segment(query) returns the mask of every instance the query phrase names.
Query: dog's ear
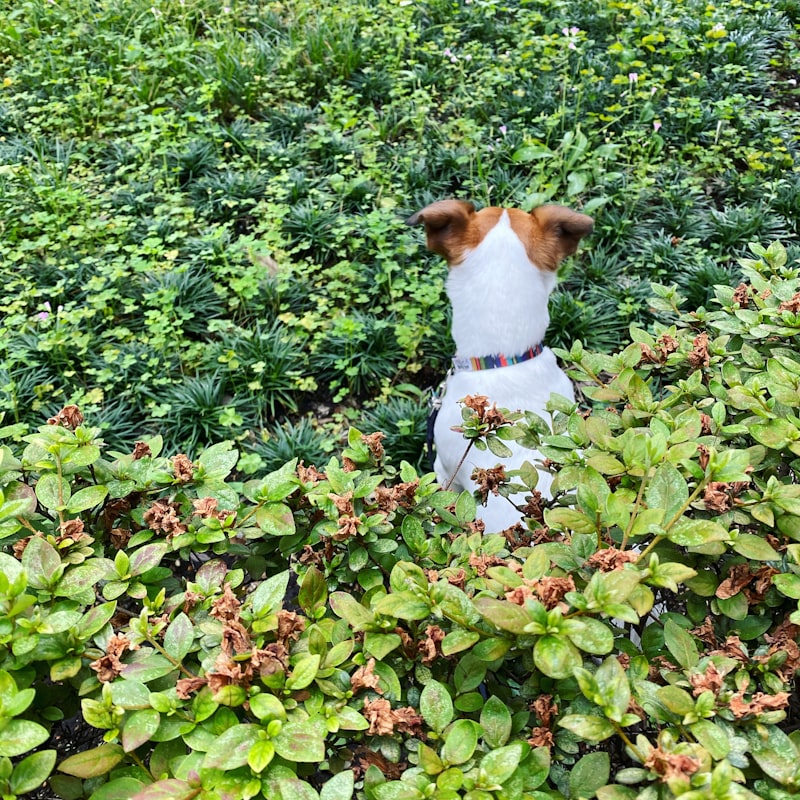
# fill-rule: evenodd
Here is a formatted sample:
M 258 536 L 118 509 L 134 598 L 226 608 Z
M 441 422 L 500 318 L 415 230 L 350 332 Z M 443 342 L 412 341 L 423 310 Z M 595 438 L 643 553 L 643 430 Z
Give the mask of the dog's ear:
M 424 224 L 428 249 L 446 258 L 451 262 L 461 253 L 466 232 L 475 214 L 475 209 L 472 203 L 453 199 L 449 199 L 432 203 L 414 214 L 406 220 L 406 224 L 411 225 Z
M 581 239 L 592 231 L 594 223 L 592 218 L 558 205 L 546 205 L 537 208 L 530 212 L 537 230 L 536 244 L 542 249 L 540 266 L 554 271 L 563 259 L 575 253 Z

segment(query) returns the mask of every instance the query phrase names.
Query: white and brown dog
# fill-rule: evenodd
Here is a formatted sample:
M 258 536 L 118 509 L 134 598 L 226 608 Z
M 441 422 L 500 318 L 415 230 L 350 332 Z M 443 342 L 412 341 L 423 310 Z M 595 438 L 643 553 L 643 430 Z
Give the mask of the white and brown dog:
M 434 430 L 437 476 L 444 484 L 458 470 L 451 486 L 456 489 L 475 489 L 471 476 L 474 469 L 495 467 L 499 459 L 489 451 L 471 450 L 464 464 L 458 467 L 467 445 L 464 437 L 451 429 L 463 422 L 458 401 L 469 395 L 485 395 L 501 409 L 533 411 L 542 416 L 551 392 L 574 398 L 572 383 L 559 367 L 553 353 L 541 344 L 549 323 L 548 299 L 556 283 L 556 270 L 563 259 L 575 252 L 581 239 L 593 229 L 592 218 L 557 205 L 542 206 L 529 213 L 521 210 L 490 207 L 477 211 L 468 201 L 442 200 L 425 207 L 408 219 L 408 224 L 424 224 L 428 248 L 446 259 L 449 267 L 446 289 L 453 308 L 452 333 L 457 349 Z M 488 532 L 499 532 L 520 521 L 521 514 L 507 498 L 490 495 L 486 508 L 479 511 Z M 507 469 L 518 469 L 526 459 L 534 463 L 537 453 L 507 441 L 514 454 L 504 461 Z M 537 488 L 547 497 L 552 478 L 542 471 Z

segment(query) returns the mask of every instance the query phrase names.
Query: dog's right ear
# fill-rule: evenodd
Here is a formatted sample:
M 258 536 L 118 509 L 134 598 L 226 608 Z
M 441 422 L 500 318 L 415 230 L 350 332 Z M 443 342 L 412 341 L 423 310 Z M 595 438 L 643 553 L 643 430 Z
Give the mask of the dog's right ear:
M 475 208 L 471 202 L 449 199 L 432 203 L 414 214 L 406 220 L 406 224 L 411 225 L 424 224 L 428 249 L 444 257 L 451 263 L 462 254 L 467 230 L 475 214 Z

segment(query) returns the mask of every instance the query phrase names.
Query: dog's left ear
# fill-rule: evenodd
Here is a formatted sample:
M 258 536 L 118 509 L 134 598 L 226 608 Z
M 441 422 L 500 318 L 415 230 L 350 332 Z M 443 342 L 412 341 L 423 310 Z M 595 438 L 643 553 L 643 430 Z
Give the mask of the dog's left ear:
M 593 230 L 593 219 L 586 215 L 578 213 L 562 206 L 554 205 L 546 205 L 537 208 L 530 212 L 540 236 L 548 241 L 556 252 L 558 262 L 575 253 L 581 239 Z
M 407 219 L 406 224 L 411 225 L 424 224 L 428 249 L 444 257 L 451 263 L 459 258 L 464 247 L 468 229 L 475 216 L 475 209 L 472 203 L 453 199 L 447 199 L 430 204 Z

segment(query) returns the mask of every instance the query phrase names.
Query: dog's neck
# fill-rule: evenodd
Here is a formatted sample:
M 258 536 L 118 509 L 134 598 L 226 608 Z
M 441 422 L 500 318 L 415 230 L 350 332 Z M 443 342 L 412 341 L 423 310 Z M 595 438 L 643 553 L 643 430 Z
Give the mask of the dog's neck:
M 556 282 L 555 273 L 542 271 L 530 262 L 523 244 L 511 228 L 508 213 L 503 213 L 497 223 L 476 247 L 458 265 L 451 267 L 447 281 L 447 292 L 453 308 L 452 333 L 459 357 L 477 357 L 492 354 L 516 355 L 541 342 L 549 323 L 547 302 Z

